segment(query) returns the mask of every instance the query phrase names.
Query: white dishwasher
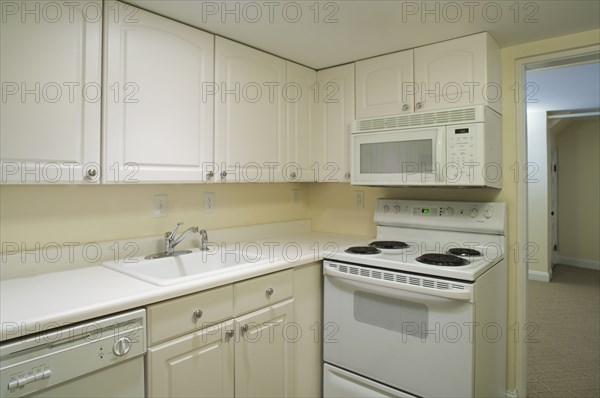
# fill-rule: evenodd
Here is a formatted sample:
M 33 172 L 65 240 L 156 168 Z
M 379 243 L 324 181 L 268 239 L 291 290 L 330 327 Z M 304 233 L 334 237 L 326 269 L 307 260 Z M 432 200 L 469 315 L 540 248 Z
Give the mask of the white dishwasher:
M 146 316 L 144 308 L 81 323 L 64 326 L 33 335 L 8 341 L 0 346 L 0 397 L 7 397 L 143 397 L 145 389 L 144 380 L 144 355 L 146 351 L 146 336 L 145 332 Z

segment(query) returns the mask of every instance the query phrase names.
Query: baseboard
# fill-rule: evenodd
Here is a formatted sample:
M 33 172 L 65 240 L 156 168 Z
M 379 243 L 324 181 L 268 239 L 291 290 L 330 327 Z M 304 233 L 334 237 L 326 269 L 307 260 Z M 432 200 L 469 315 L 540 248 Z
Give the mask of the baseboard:
M 518 394 L 516 390 L 507 390 L 506 393 L 506 398 L 518 398 Z
M 529 270 L 528 273 L 528 279 L 531 280 L 549 282 L 551 279 L 551 273 L 547 272 L 531 270 Z
M 565 265 L 568 265 L 583 268 L 591 269 L 595 270 L 600 271 L 600 261 L 591 260 L 587 259 L 558 255 L 556 258 L 557 263 Z

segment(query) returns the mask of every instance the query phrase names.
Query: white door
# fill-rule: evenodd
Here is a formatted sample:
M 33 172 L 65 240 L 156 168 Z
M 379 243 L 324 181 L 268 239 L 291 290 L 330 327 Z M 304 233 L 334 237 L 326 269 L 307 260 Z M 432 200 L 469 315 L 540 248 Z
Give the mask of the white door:
M 551 153 L 551 200 L 550 207 L 551 229 L 551 264 L 553 265 L 557 263 L 558 249 L 558 190 L 557 165 L 558 161 L 557 147 L 554 147 Z
M 235 319 L 241 331 L 237 333 L 235 352 L 235 394 L 237 398 L 248 397 L 274 397 L 281 398 L 293 396 L 294 388 L 293 374 L 294 370 L 294 346 L 293 342 L 297 337 L 298 328 L 293 326 L 293 298 Z
M 286 160 L 285 155 L 286 144 L 285 139 L 285 104 L 282 94 L 282 89 L 286 81 L 286 61 L 282 59 L 217 36 L 216 40 L 215 81 L 215 155 L 216 171 L 221 175 L 216 179 L 225 182 L 262 182 L 283 181 L 283 168 Z
M 356 62 L 356 119 L 392 115 L 396 115 L 404 113 L 413 112 L 414 91 L 413 78 L 413 49 L 363 60 Z
M 104 181 L 132 183 L 141 182 L 199 182 L 205 180 L 204 166 L 211 166 L 213 147 L 213 97 L 206 95 L 206 85 L 212 83 L 214 75 L 213 67 L 214 36 L 193 28 L 119 2 L 109 2 L 106 6 L 106 41 L 105 64 L 106 68 L 104 130 Z
M 233 331 L 233 321 L 229 321 L 195 332 L 148 349 L 147 360 L 147 375 L 148 397 L 234 397 L 234 336 L 228 336 L 227 331 Z
M 318 182 L 350 182 L 350 141 L 351 127 L 354 120 L 355 102 L 354 75 L 354 63 L 317 71 L 318 89 L 318 96 L 314 99 L 316 107 L 313 132 L 313 151 L 319 163 L 318 168 Z
M 317 84 L 317 74 L 315 70 L 287 61 L 287 82 L 282 93 L 286 104 L 287 113 L 286 117 L 287 123 L 287 152 L 286 156 L 287 162 L 283 169 L 285 181 L 293 182 L 300 181 L 312 182 L 317 180 L 316 165 L 317 160 L 311 150 L 312 126 L 314 107 L 313 100 Z
M 464 106 L 470 106 L 487 103 L 483 98 L 483 92 L 486 81 L 487 56 L 486 49 L 487 34 L 479 34 L 417 48 L 414 51 L 415 97 L 415 110 L 428 112 L 433 110 Z
M 0 72 L 3 96 L 0 106 L 0 160 L 2 164 L 2 183 L 74 183 L 99 181 L 101 88 L 102 1 L 76 1 L 65 7 L 58 3 L 48 5 L 43 2 L 15 1 L 2 3 L 2 21 L 0 25 Z

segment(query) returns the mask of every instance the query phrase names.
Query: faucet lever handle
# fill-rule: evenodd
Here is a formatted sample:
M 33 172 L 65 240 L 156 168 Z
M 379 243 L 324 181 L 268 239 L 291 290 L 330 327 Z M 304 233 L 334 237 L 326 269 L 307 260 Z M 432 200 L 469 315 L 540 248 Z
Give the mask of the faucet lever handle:
M 169 239 L 169 240 L 174 238 L 179 227 L 180 226 L 184 223 L 182 222 L 178 222 L 173 230 L 169 235 L 168 233 L 167 239 Z

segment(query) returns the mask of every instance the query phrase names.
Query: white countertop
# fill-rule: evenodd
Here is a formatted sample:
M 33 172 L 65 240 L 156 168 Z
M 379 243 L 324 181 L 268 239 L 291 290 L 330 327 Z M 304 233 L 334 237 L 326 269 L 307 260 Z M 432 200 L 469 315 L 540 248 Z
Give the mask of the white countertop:
M 106 315 L 138 307 L 253 277 L 321 260 L 324 253 L 338 247 L 348 246 L 365 240 L 365 236 L 356 236 L 317 232 L 304 233 L 254 241 L 258 245 L 267 244 L 274 249 L 274 257 L 279 260 L 260 265 L 249 264 L 222 273 L 168 286 L 159 286 L 148 283 L 99 265 L 89 265 L 77 268 L 0 280 L 0 303 L 1 341 L 7 340 Z

